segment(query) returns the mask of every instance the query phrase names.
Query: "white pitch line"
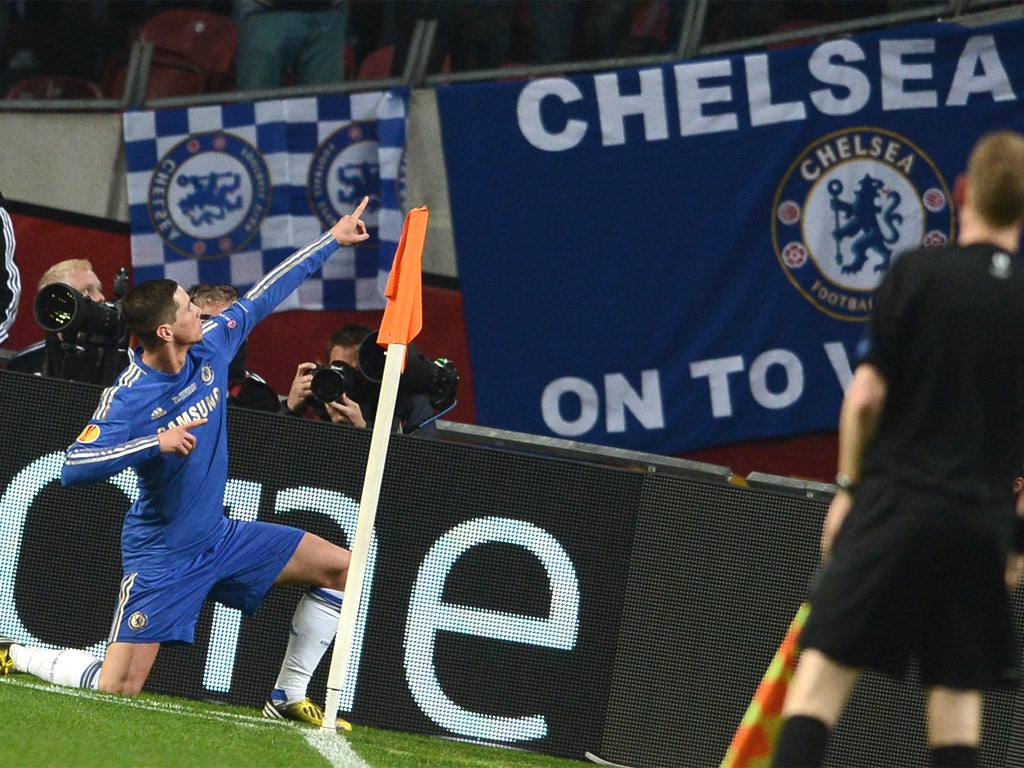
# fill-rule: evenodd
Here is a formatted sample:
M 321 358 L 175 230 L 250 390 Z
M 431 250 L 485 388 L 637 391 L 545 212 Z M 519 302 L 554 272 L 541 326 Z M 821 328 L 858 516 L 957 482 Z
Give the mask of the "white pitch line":
M 603 759 L 591 752 L 585 752 L 585 757 L 590 761 L 599 765 L 606 766 L 610 766 L 614 768 L 631 768 L 623 764 L 615 763 Z
M 151 711 L 173 712 L 178 715 L 204 720 L 225 721 L 247 728 L 272 727 L 292 727 L 300 731 L 311 747 L 315 749 L 335 768 L 373 768 L 354 752 L 346 739 L 340 733 L 336 736 L 318 729 L 305 728 L 286 721 L 268 719 L 260 715 L 249 715 L 226 711 L 201 711 L 170 701 L 160 701 L 105 694 L 90 690 L 53 685 L 34 679 L 23 679 L 19 676 L 4 678 L 1 684 L 26 687 L 61 695 L 85 699 Z
M 159 701 L 107 694 L 86 689 L 74 688 L 50 684 L 34 679 L 21 679 L 14 677 L 4 678 L 0 684 L 19 686 L 41 690 L 51 693 L 150 711 L 172 712 L 177 715 L 204 720 L 225 721 L 245 727 L 278 727 L 292 724 L 268 719 L 261 715 L 249 715 L 227 711 L 201 711 L 169 701 Z
M 340 734 L 333 734 L 320 729 L 314 730 L 304 730 L 303 735 L 311 746 L 315 749 L 331 764 L 332 768 L 372 768 L 369 763 L 365 762 L 351 747 L 345 737 Z

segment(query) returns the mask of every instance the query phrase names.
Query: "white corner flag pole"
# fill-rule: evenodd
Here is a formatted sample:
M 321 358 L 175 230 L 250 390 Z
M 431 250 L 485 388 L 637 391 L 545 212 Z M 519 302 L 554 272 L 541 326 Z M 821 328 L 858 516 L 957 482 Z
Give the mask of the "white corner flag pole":
M 322 730 L 335 732 L 343 685 L 347 677 L 357 616 L 372 536 L 401 373 L 406 354 L 406 344 L 388 344 L 377 408 L 362 491 L 355 539 L 351 548 L 351 557 L 327 683 L 327 692 Z

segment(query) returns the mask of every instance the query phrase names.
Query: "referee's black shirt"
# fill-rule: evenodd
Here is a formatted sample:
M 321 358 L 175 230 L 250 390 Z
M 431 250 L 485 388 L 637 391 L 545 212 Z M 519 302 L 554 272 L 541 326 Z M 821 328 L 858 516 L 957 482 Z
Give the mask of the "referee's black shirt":
M 1005 498 L 1024 461 L 1024 260 L 987 243 L 967 246 L 914 250 L 897 259 L 878 288 L 863 361 L 876 365 L 888 383 L 888 393 L 875 436 L 865 455 L 863 476 L 884 475 L 910 486 L 969 499 Z

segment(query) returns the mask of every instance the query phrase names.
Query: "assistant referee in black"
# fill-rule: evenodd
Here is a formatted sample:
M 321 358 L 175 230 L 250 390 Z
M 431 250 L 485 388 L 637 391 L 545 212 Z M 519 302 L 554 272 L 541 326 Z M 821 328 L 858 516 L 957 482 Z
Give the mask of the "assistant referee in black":
M 926 691 L 928 745 L 933 766 L 976 766 L 981 727 L 983 689 L 1017 683 L 1017 652 L 1005 572 L 1020 546 L 1011 486 L 1024 461 L 1024 261 L 1017 255 L 1024 212 L 1024 135 L 1001 130 L 984 136 L 973 148 L 966 172 L 955 183 L 959 230 L 956 246 L 911 251 L 898 258 L 881 283 L 859 361 L 840 410 L 837 492 L 827 514 L 822 534 L 823 568 L 810 597 L 811 613 L 801 639 L 803 650 L 783 709 L 785 719 L 774 759 L 774 766 L 822 766 L 829 738 L 863 667 L 901 677 L 916 656 Z

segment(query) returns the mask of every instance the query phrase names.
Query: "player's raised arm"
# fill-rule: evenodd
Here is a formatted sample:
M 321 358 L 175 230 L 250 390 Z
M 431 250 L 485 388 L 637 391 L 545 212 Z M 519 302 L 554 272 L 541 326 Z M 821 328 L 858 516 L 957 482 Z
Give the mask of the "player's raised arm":
M 341 217 L 329 231 L 322 234 L 315 240 L 295 252 L 267 274 L 248 291 L 239 303 L 251 314 L 247 317 L 239 315 L 245 326 L 242 331 L 247 334 L 252 326 L 265 317 L 303 282 L 312 275 L 341 247 L 350 246 L 368 239 L 369 233 L 361 217 L 369 202 L 369 198 L 364 198 L 352 213 Z

